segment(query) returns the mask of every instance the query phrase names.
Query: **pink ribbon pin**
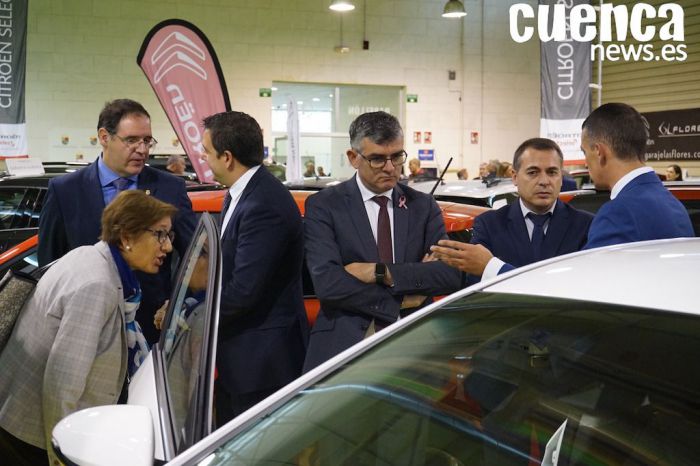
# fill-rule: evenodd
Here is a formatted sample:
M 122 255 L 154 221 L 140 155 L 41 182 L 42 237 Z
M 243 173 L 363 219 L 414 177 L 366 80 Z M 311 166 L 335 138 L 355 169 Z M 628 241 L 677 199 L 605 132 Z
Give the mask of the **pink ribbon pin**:
M 406 201 L 406 197 L 402 195 L 402 196 L 399 197 L 398 206 L 400 208 L 407 209 Z

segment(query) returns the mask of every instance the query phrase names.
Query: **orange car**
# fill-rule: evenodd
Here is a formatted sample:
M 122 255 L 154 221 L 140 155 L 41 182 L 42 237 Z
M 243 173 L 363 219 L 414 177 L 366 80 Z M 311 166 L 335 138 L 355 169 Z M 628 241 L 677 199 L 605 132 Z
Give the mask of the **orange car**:
M 467 242 L 471 239 L 471 229 L 476 216 L 489 209 L 487 208 L 450 202 L 438 202 L 442 212 L 448 234 L 451 239 Z M 16 269 L 37 268 L 36 250 L 38 237 L 35 235 L 0 254 L 0 276 L 3 276 L 8 268 Z M 226 190 L 222 189 L 215 190 L 193 191 L 188 192 L 195 213 L 209 212 L 216 216 L 220 213 Z M 304 290 L 307 315 L 311 324 L 315 321 L 320 305 L 313 292 L 313 288 L 308 272 L 304 269 Z M 316 191 L 292 190 L 291 192 L 302 215 L 304 214 L 304 205 L 307 198 Z

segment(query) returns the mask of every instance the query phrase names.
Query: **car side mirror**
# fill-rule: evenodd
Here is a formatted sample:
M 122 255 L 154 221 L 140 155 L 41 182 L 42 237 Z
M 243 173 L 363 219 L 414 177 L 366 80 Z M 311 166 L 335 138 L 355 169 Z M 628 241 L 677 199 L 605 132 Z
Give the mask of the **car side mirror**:
M 152 466 L 154 458 L 154 440 L 153 423 L 149 409 L 143 406 L 129 405 L 109 405 L 85 409 L 74 413 L 62 419 L 54 428 L 52 432 L 53 449 L 58 458 L 66 464 L 111 466 L 112 465 Z

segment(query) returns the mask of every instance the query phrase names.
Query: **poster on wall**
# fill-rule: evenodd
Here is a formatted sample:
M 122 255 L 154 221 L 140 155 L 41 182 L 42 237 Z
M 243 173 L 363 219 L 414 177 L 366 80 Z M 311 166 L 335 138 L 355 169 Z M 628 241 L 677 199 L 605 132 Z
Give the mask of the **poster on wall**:
M 691 109 L 675 110 L 643 113 L 649 132 L 649 138 L 647 142 L 646 160 L 653 161 L 700 161 L 700 108 Z
M 431 162 L 435 161 L 435 157 L 434 150 L 432 149 L 420 149 L 422 150 L 418 150 L 418 159 L 421 161 L 427 161 Z
M 0 5 L 4 11 L 0 23 L 0 159 L 11 157 L 24 157 L 28 156 L 25 113 L 25 98 L 24 94 L 25 86 L 26 57 L 27 13 L 27 0 L 4 0 Z
M 590 3 L 586 0 L 574 0 L 566 3 L 565 27 L 567 39 L 563 41 L 553 40 L 541 42 L 541 109 L 540 136 L 556 141 L 562 149 L 565 162 L 571 164 L 584 162 L 580 149 L 581 124 L 590 112 L 590 91 L 589 84 L 591 76 L 590 42 L 580 42 L 572 40 L 569 26 L 571 9 L 576 5 Z M 556 0 L 539 0 L 539 4 L 551 6 L 562 3 Z M 549 15 L 549 30 L 551 30 L 554 15 Z
M 228 93 L 219 62 L 211 44 L 201 30 L 192 24 L 183 20 L 171 19 L 157 24 L 146 36 L 137 57 L 137 63 L 145 73 L 195 170 L 200 181 L 213 181 L 213 174 L 207 164 L 199 158 L 203 151 L 201 121 L 207 116 L 231 109 Z

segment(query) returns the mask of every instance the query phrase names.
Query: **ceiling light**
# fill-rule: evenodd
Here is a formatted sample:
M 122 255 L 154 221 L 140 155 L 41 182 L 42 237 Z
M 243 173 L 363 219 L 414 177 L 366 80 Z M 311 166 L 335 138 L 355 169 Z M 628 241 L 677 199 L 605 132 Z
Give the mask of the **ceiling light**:
M 320 101 L 320 98 L 315 97 L 311 99 L 313 100 L 311 101 L 318 102 Z
M 463 3 L 459 0 L 449 0 L 445 5 L 442 17 L 449 18 L 458 18 L 463 17 L 467 15 Z
M 272 88 L 271 86 L 271 90 L 273 91 L 277 91 L 278 89 L 278 88 L 273 86 Z
M 356 9 L 353 3 L 349 1 L 343 0 L 334 0 L 329 7 L 329 9 L 340 12 L 350 11 Z

